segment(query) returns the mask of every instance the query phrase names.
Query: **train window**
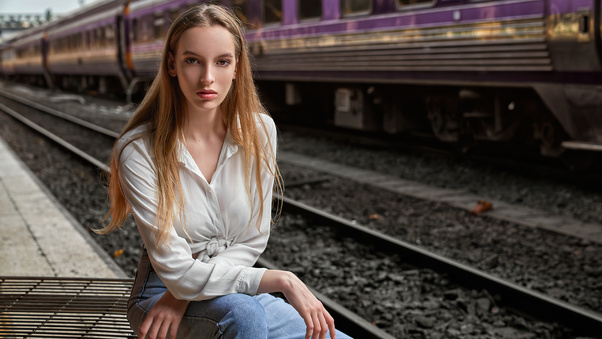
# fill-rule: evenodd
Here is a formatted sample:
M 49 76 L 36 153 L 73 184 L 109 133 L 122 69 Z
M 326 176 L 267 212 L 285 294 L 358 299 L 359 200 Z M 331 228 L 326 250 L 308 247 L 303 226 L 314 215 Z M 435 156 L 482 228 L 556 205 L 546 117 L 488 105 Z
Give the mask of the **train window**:
M 109 25 L 105 27 L 105 29 L 106 41 L 107 45 L 112 45 L 114 41 L 115 37 L 114 25 Z
M 428 5 L 433 3 L 435 1 L 431 0 L 397 0 L 397 6 L 398 8 L 402 8 L 407 6 L 422 5 Z
M 263 7 L 263 21 L 267 24 L 278 23 L 282 21 L 282 0 L 264 0 Z
M 364 14 L 369 13 L 371 9 L 371 5 L 372 1 L 370 0 L 341 0 L 340 4 L 341 6 L 341 13 L 345 16 L 351 15 Z
M 298 2 L 298 6 L 299 19 L 304 20 L 304 19 L 321 18 L 322 14 L 322 0 L 306 0 Z
M 93 43 L 91 43 L 91 47 L 93 48 L 97 47 L 97 46 L 99 42 L 99 37 L 96 29 L 92 29 L 90 32 L 93 38 Z
M 94 40 L 94 42 L 93 47 L 95 48 L 99 47 L 101 42 L 100 39 L 101 39 L 100 36 L 99 30 L 98 28 L 94 28 L 92 32 L 93 32 Z
M 88 48 L 92 48 L 92 31 L 90 31 L 92 30 L 88 31 Z
M 141 35 L 141 41 L 144 42 L 152 40 L 151 31 L 152 28 L 150 27 L 152 23 L 153 18 L 150 14 L 143 17 L 142 16 L 141 28 L 141 32 L 140 37 Z
M 163 12 L 156 12 L 154 15 L 154 22 L 153 20 L 154 32 L 153 37 L 156 39 L 161 39 L 164 37 L 165 33 L 165 22 L 163 14 Z
M 96 30 L 96 46 L 99 47 L 103 47 L 105 41 L 104 30 L 102 27 L 98 27 Z
M 248 27 L 249 23 L 248 18 L 248 0 L 233 0 L 232 5 L 232 7 L 235 13 L 240 20 Z
M 101 34 L 101 46 L 103 47 L 107 46 L 107 26 L 104 26 L 100 28 Z
M 136 18 L 132 21 L 131 40 L 134 42 L 138 42 L 139 35 L 138 32 L 139 26 L 139 22 L 137 18 Z

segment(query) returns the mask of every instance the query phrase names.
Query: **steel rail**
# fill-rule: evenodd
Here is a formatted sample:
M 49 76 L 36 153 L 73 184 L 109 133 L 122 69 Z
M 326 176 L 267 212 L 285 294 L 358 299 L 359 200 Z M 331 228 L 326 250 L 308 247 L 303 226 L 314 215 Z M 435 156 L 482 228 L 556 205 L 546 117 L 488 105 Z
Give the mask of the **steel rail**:
M 395 339 L 395 337 L 373 325 L 363 318 L 339 304 L 308 285 L 308 288 L 323 304 L 336 321 L 337 328 L 344 328 L 347 333 L 351 334 L 356 338 L 372 338 Z M 257 262 L 257 265 L 270 269 L 278 270 L 279 268 L 268 260 L 260 257 Z
M 327 224 L 345 230 L 345 234 L 354 235 L 363 242 L 373 244 L 381 250 L 401 254 L 408 260 L 422 267 L 429 267 L 439 272 L 446 273 L 454 277 L 456 281 L 466 286 L 485 288 L 491 292 L 499 293 L 502 297 L 502 304 L 529 313 L 535 317 L 559 322 L 584 332 L 596 336 L 602 333 L 602 314 L 584 309 L 534 291 L 439 255 L 358 224 L 351 221 L 288 198 L 280 196 L 275 196 L 283 205 L 284 211 L 310 216 Z
M 97 125 L 90 122 L 59 111 L 55 109 L 48 107 L 30 100 L 5 91 L 0 90 L 0 95 L 12 100 L 31 107 L 44 112 L 74 123 L 89 129 L 96 132 L 100 133 L 113 138 L 118 138 L 120 134 L 119 133 Z
M 61 146 L 97 167 L 106 172 L 109 172 L 109 167 L 105 164 L 99 160 L 91 156 L 82 150 L 71 144 L 66 141 L 55 134 L 49 131 L 20 114 L 8 107 L 3 104 L 0 104 L 0 109 L 34 130 L 50 139 Z
M 315 295 L 331 313 L 338 325 L 343 324 L 343 328 L 352 330 L 353 335 L 359 338 L 376 339 L 391 339 L 396 338 L 373 325 L 363 318 L 347 309 L 343 306 L 308 286 Z M 29 127 L 49 138 L 69 151 L 84 159 L 94 166 L 106 172 L 110 173 L 110 169 L 100 161 L 47 130 L 31 121 L 15 111 L 0 103 L 0 109 L 6 112 Z M 265 260 L 262 260 L 257 263 L 267 268 L 278 269 L 275 265 Z M 35 307 L 28 307 L 24 304 L 24 308 L 28 310 L 35 310 Z M 0 336 L 3 335 L 0 331 Z M 72 311 L 78 311 L 77 309 Z

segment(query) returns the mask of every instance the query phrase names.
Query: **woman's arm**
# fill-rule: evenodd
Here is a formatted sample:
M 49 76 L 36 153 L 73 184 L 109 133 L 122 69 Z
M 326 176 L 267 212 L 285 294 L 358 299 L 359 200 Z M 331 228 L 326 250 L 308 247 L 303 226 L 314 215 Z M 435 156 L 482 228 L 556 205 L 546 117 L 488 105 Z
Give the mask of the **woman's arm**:
M 324 338 L 328 330 L 330 330 L 330 338 L 335 339 L 335 329 L 334 320 L 322 304 L 311 292 L 301 280 L 291 272 L 275 270 L 267 270 L 263 275 L 258 289 L 258 293 L 264 293 L 279 292 L 283 293 L 289 302 L 299 313 L 304 320 L 307 327 L 306 338 Z

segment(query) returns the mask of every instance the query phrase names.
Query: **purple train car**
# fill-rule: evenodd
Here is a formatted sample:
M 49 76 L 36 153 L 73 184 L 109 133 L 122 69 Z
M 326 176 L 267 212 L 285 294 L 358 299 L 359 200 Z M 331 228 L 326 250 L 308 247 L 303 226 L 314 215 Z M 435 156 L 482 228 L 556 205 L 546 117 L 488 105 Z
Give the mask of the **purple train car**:
M 6 78 L 12 76 L 14 73 L 15 51 L 13 46 L 9 44 L 0 44 L 0 75 Z
M 319 107 L 334 107 L 333 121 L 337 125 L 361 129 L 385 130 L 392 133 L 419 128 L 425 118 L 435 136 L 441 140 L 455 142 L 468 138 L 481 140 L 506 141 L 527 134 L 540 143 L 543 154 L 558 155 L 566 148 L 602 150 L 601 33 L 601 0 L 362 0 L 266 1 L 240 1 L 249 19 L 248 37 L 260 80 L 275 83 L 270 88 L 281 91 L 268 99 L 284 107 L 312 101 Z
M 52 76 L 54 83 L 66 88 L 88 88 L 92 86 L 97 86 L 101 92 L 106 92 L 111 80 L 119 80 L 123 86 L 127 86 L 127 82 L 122 65 L 123 58 L 120 47 L 120 32 L 124 8 L 123 0 L 110 0 L 91 4 L 71 13 L 56 24 L 46 30 L 47 56 L 47 69 Z
M 473 140 L 539 145 L 542 155 L 559 156 L 568 149 L 602 151 L 602 0 L 222 0 L 225 5 L 232 6 L 247 26 L 247 37 L 263 99 L 272 111 L 300 115 L 307 119 L 321 119 L 342 127 L 396 133 L 428 133 L 443 141 L 454 143 Z M 165 34 L 170 24 L 183 10 L 199 2 L 194 0 L 106 0 L 83 8 L 45 28 L 39 28 L 10 41 L 3 47 L 2 72 L 14 77 L 33 71 L 47 73 L 56 85 L 76 84 L 82 88 L 101 88 L 102 82 L 117 81 L 121 92 L 131 95 L 138 83 L 150 81 L 156 73 Z
M 2 58 L 2 69 L 6 68 L 10 72 L 12 69 L 12 74 L 18 74 L 27 81 L 39 85 L 45 85 L 44 77 L 48 77 L 45 67 L 45 56 L 44 51 L 45 45 L 43 39 L 45 34 L 43 28 L 35 28 L 25 31 L 18 35 L 18 39 L 3 49 L 3 55 L 7 56 Z

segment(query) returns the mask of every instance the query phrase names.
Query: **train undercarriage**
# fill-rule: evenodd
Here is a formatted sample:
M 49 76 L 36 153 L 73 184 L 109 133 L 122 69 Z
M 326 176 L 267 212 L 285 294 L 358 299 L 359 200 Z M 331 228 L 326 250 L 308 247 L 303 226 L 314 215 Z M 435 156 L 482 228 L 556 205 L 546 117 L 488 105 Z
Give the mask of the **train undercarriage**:
M 372 85 L 364 84 L 346 85 L 331 83 L 261 81 L 258 85 L 268 108 L 276 114 L 292 117 L 321 121 L 338 127 L 391 134 L 428 134 L 446 144 L 469 145 L 481 142 L 522 145 L 537 149 L 543 157 L 561 158 L 568 152 L 580 152 L 596 154 L 595 149 L 586 149 L 583 145 L 602 145 L 602 143 L 577 142 L 570 148 L 572 140 L 579 140 L 582 129 L 567 124 L 571 111 L 562 111 L 563 106 L 558 104 L 550 110 L 552 102 L 543 100 L 540 92 L 530 88 L 477 87 L 461 86 Z

